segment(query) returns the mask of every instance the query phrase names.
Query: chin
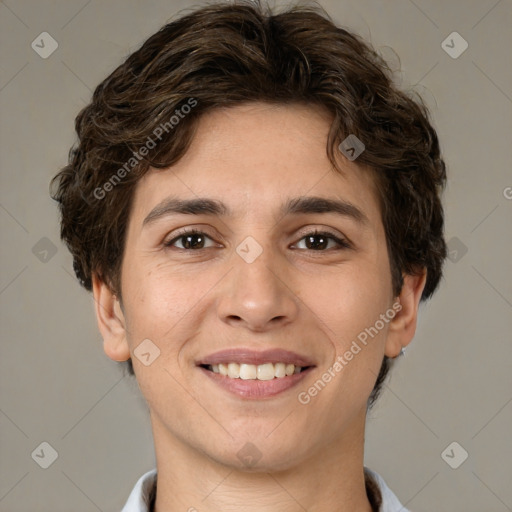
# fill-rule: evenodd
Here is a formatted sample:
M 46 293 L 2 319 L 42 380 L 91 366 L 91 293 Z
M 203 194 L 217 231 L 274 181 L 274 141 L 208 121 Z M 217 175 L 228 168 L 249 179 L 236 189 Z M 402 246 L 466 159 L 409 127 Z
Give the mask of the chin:
M 296 466 L 307 457 L 303 451 L 305 447 L 297 440 L 295 441 L 287 436 L 287 443 L 282 442 L 285 438 L 276 436 L 273 440 L 265 439 L 264 435 L 260 436 L 246 436 L 242 439 L 230 440 L 228 445 L 224 447 L 220 453 L 218 450 L 208 450 L 210 453 L 210 457 L 218 463 L 235 470 L 250 473 L 262 473 L 286 471 Z

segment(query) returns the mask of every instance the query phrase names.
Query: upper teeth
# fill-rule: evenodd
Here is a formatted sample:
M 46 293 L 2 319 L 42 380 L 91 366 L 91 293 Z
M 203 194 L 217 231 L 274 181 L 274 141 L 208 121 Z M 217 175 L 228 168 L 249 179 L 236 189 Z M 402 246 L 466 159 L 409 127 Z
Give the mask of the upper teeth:
M 293 364 L 277 363 L 267 363 L 258 365 L 232 363 L 210 365 L 209 368 L 214 372 L 232 378 L 239 378 L 245 380 L 271 380 L 274 378 L 279 378 L 292 375 L 292 374 L 301 372 L 302 368 Z

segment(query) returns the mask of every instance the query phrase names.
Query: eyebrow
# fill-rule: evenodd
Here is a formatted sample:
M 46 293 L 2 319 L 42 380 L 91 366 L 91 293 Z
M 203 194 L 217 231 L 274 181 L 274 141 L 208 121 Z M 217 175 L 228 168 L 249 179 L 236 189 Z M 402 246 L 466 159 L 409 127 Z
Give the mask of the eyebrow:
M 346 201 L 313 196 L 299 197 L 290 199 L 281 207 L 280 212 L 282 216 L 302 214 L 323 213 L 333 213 L 350 218 L 360 224 L 365 225 L 369 224 L 368 217 L 356 206 Z M 228 207 L 220 201 L 206 198 L 186 199 L 180 199 L 171 197 L 165 199 L 156 206 L 145 218 L 143 222 L 143 227 L 154 222 L 159 219 L 174 214 L 197 215 L 224 216 L 230 216 L 231 213 Z
M 143 222 L 143 227 L 163 217 L 174 214 L 204 215 L 223 216 L 230 214 L 228 208 L 220 201 L 204 198 L 188 199 L 167 198 L 157 205 L 146 217 Z
M 329 213 L 335 213 L 342 216 L 350 218 L 360 224 L 365 225 L 369 224 L 369 220 L 362 210 L 350 203 L 346 201 L 313 196 L 307 196 L 291 199 L 282 207 L 281 212 L 283 216 L 294 214 Z

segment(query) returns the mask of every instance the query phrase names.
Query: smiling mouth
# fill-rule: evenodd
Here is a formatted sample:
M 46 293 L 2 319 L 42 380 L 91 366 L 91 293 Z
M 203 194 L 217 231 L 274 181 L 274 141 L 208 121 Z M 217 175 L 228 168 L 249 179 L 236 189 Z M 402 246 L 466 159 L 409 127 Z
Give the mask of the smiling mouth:
M 311 367 L 307 366 L 295 366 L 294 364 L 278 363 L 266 363 L 258 365 L 232 362 L 230 363 L 211 364 L 213 365 L 204 364 L 200 365 L 204 369 L 232 379 L 269 381 L 268 380 L 287 378 L 292 375 L 300 373 Z

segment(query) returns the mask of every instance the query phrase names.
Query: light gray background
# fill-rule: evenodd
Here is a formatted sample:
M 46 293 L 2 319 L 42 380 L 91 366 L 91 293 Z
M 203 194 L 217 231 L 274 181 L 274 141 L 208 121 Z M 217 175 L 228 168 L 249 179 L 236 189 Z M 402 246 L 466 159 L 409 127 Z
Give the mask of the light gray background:
M 2 236 L 0 294 L 2 312 L 0 500 L 0 511 L 119 511 L 138 477 L 154 466 L 152 438 L 146 407 L 135 381 L 130 381 L 104 354 L 95 321 L 91 296 L 79 287 L 73 276 L 70 256 L 60 242 L 56 207 L 48 195 L 48 181 L 66 161 L 68 150 L 75 140 L 73 121 L 80 108 L 89 100 L 92 89 L 150 34 L 192 2 L 161 0 L 144 1 L 132 0 L 8 0 L 0 3 L 1 71 L 0 79 L 2 188 L 0 210 Z M 447 223 L 446 236 L 452 251 L 441 288 L 431 303 L 422 307 L 417 337 L 396 368 L 379 403 L 371 413 L 368 426 L 366 465 L 381 473 L 406 506 L 414 511 L 488 512 L 512 510 L 511 431 L 512 416 L 511 327 L 512 290 L 511 279 L 512 144 L 511 1 L 375 0 L 320 1 L 336 22 L 363 35 L 398 67 L 390 47 L 401 57 L 401 83 L 422 93 L 431 109 L 448 166 L 449 182 L 445 198 Z M 50 33 L 60 46 L 48 59 L 42 59 L 30 46 L 42 31 Z M 58 452 L 58 459 L 45 471 L 34 461 L 30 454 L 45 440 Z M 452 469 L 440 455 L 455 440 L 470 455 L 458 469 Z M 454 60 L 440 44 L 455 30 L 470 44 L 467 50 Z M 36 244 L 45 236 L 54 244 L 58 252 L 44 254 Z M 458 447 L 448 454 L 457 462 L 463 452 Z

